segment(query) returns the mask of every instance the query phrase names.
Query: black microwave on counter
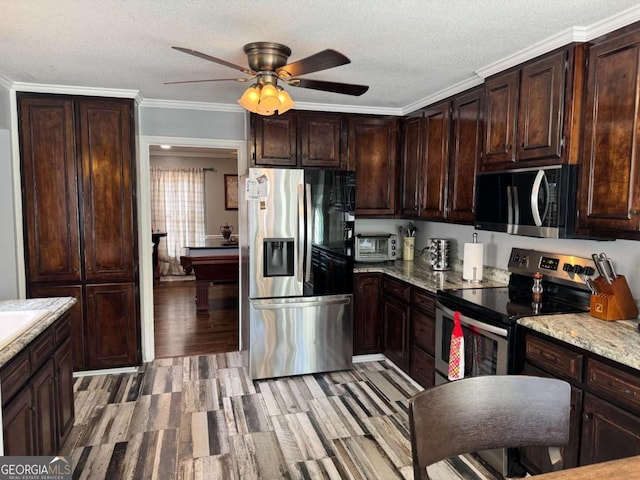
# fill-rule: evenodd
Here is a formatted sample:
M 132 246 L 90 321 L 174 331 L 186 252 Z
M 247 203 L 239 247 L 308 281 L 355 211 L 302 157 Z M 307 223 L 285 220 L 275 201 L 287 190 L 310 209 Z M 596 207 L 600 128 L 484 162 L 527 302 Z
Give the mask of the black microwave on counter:
M 574 237 L 575 230 L 578 166 L 573 165 L 550 166 L 479 173 L 476 178 L 475 201 L 476 208 L 475 221 L 475 229 L 503 232 L 515 235 L 550 238 L 569 238 Z

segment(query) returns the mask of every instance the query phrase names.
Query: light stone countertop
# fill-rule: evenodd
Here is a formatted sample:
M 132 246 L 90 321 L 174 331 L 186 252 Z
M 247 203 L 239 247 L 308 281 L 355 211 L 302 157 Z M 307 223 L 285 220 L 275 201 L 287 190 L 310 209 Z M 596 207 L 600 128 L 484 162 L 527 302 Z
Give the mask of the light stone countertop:
M 629 320 L 607 321 L 592 317 L 587 313 L 574 314 L 551 315 L 523 318 L 518 320 L 519 324 L 526 327 L 554 338 L 630 367 L 640 370 L 640 333 L 638 329 L 638 320 Z
M 452 271 L 433 271 L 423 258 L 417 258 L 413 261 L 406 261 L 398 260 L 389 262 L 373 263 L 365 263 L 359 262 L 355 264 L 354 273 L 365 273 L 370 272 L 383 273 L 434 293 L 439 289 L 464 288 L 481 288 L 506 286 L 509 278 L 509 272 L 485 267 L 483 280 L 478 283 L 462 280 L 462 263 L 454 260 Z
M 15 311 L 38 310 L 48 310 L 50 314 L 38 321 L 22 334 L 10 343 L 0 350 L 0 368 L 4 365 L 22 350 L 41 333 L 51 325 L 74 305 L 78 301 L 72 297 L 51 297 L 49 298 L 40 298 L 20 300 L 4 300 L 0 301 L 0 311 L 6 312 Z

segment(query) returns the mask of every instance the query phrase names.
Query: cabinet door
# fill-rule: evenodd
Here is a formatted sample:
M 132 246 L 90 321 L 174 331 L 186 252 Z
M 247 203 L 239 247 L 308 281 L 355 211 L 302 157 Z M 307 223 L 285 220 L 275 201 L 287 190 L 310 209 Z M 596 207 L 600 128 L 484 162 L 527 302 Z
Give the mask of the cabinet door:
M 89 363 L 92 368 L 106 368 L 136 365 L 140 363 L 138 331 L 139 327 L 136 312 L 135 286 L 131 282 L 121 284 L 89 285 L 86 288 L 87 332 L 87 351 Z
M 410 309 L 409 305 L 389 296 L 385 296 L 383 308 L 384 322 L 384 347 L 383 352 L 385 356 L 403 370 L 408 371 L 409 365 L 409 321 Z
M 422 144 L 423 122 L 422 117 L 410 117 L 403 121 L 402 128 L 403 147 L 401 173 L 402 174 L 401 207 L 400 205 L 402 217 L 418 217 L 420 211 L 419 207 L 420 203 L 421 171 L 422 161 Z
M 484 154 L 482 161 L 482 169 L 486 170 L 512 167 L 515 160 L 516 122 L 519 82 L 519 70 L 509 73 L 497 75 L 485 82 L 485 98 L 486 104 Z
M 483 135 L 484 99 L 484 89 L 480 87 L 458 96 L 453 99 L 452 112 L 453 136 L 451 146 L 449 173 L 448 212 L 448 220 L 457 223 L 472 224 L 474 220 L 475 209 L 474 198 L 476 172 L 481 158 Z
M 74 370 L 83 370 L 87 369 L 86 355 L 85 346 L 86 330 L 84 319 L 84 301 L 82 293 L 82 286 L 78 285 L 69 285 L 67 286 L 32 286 L 29 294 L 31 298 L 61 297 L 66 296 L 73 297 L 78 301 L 69 309 L 69 317 L 71 325 L 71 338 L 73 353 L 73 364 Z
M 342 119 L 341 115 L 333 114 L 307 113 L 308 114 L 300 113 L 299 117 L 301 164 L 304 167 L 321 167 L 337 169 L 341 168 L 341 152 L 340 148 L 342 124 Z
M 612 237 L 627 233 L 634 234 L 629 238 L 636 238 L 640 227 L 640 162 L 639 158 L 640 114 L 640 31 L 635 31 L 589 47 L 585 109 L 584 116 L 584 149 L 577 228 L 581 234 L 587 234 L 594 230 Z
M 451 126 L 450 119 L 451 102 L 444 102 L 425 111 L 424 116 L 424 149 L 422 169 L 421 218 L 433 220 L 445 220 L 447 215 L 446 208 L 448 176 L 450 130 Z
M 58 349 L 54 356 L 56 399 L 56 422 L 57 442 L 58 446 L 63 445 L 67 438 L 73 426 L 75 413 L 74 404 L 73 377 L 73 364 L 71 342 L 68 338 Z
M 627 457 L 640 454 L 640 417 L 627 412 L 593 395 L 586 393 L 584 402 L 583 417 L 583 428 L 580 459 L 580 464 L 583 465 Z
M 396 212 L 396 187 L 398 183 L 397 120 L 393 118 L 351 117 L 349 121 L 348 140 L 348 155 L 349 169 L 355 171 L 356 181 L 356 215 L 367 216 L 393 216 Z
M 34 415 L 35 455 L 52 455 L 57 451 L 58 445 L 57 441 L 56 412 L 56 391 L 54 379 L 54 362 L 50 359 L 33 377 L 31 381 L 34 403 L 33 407 L 34 411 Z
M 562 149 L 562 136 L 566 67 L 567 51 L 563 50 L 522 67 L 520 80 L 517 136 L 518 136 L 516 159 L 518 163 L 539 159 L 556 159 L 561 157 Z
M 291 167 L 297 165 L 297 114 L 294 112 L 288 112 L 282 115 L 272 116 L 267 117 L 251 114 L 251 121 L 253 136 L 253 145 L 255 149 L 255 166 L 282 166 Z
M 27 95 L 18 95 L 23 213 L 26 246 L 25 250 L 28 282 L 78 282 L 81 277 L 79 236 L 78 231 L 79 219 L 74 125 L 73 100 L 40 96 L 34 99 Z
M 83 232 L 85 276 L 87 281 L 133 281 L 136 275 L 137 249 L 135 230 L 135 170 L 133 162 L 132 101 L 116 99 L 84 99 L 78 101 L 79 128 L 81 149 L 83 221 L 81 227 Z
M 561 453 L 563 460 L 563 468 L 570 468 L 578 466 L 579 452 L 580 444 L 581 418 L 583 395 L 583 391 L 572 385 L 571 392 L 570 434 L 568 444 L 561 449 Z M 521 463 L 523 464 L 529 473 L 534 474 L 546 473 L 552 470 L 548 452 L 548 447 L 525 447 L 520 450 Z M 554 378 L 553 376 L 537 368 L 526 362 L 523 371 L 523 375 Z
M 354 277 L 354 347 L 354 355 L 358 355 L 378 353 L 382 351 L 381 339 L 382 335 L 381 308 L 381 290 L 382 278 L 381 274 L 356 274 Z
M 4 456 L 31 456 L 36 455 L 35 446 L 33 412 L 33 401 L 32 390 L 28 384 L 11 402 L 2 409 Z

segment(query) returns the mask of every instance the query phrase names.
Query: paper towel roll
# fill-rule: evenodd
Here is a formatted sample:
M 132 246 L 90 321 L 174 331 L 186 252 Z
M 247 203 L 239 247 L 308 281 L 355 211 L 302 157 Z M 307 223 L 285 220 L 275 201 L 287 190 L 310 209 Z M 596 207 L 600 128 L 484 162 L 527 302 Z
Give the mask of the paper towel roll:
M 483 243 L 465 243 L 464 246 L 463 271 L 463 279 L 471 281 L 481 281 L 483 277 Z M 474 268 L 475 270 L 475 278 L 474 275 Z

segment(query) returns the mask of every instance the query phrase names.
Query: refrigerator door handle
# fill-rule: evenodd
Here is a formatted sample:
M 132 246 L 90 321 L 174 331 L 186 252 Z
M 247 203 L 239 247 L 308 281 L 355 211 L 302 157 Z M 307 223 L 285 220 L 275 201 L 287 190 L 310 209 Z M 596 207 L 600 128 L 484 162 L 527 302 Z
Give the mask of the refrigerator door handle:
M 298 210 L 298 236 L 297 240 L 298 252 L 298 258 L 296 276 L 298 282 L 303 282 L 305 243 L 305 212 L 304 195 L 303 184 L 298 184 L 297 190 Z
M 305 218 L 306 216 L 306 233 L 304 242 L 305 248 L 305 282 L 309 282 L 311 279 L 311 260 L 312 254 L 311 249 L 311 245 L 313 222 L 313 212 L 311 204 L 311 184 L 305 184 L 306 213 Z
M 276 310 L 291 308 L 312 307 L 316 306 L 337 305 L 348 304 L 352 301 L 350 297 L 343 297 L 345 298 L 329 299 L 324 298 L 320 300 L 295 302 L 284 302 L 280 303 L 274 302 L 263 303 L 253 302 L 253 307 L 257 310 L 271 310 L 278 309 Z

